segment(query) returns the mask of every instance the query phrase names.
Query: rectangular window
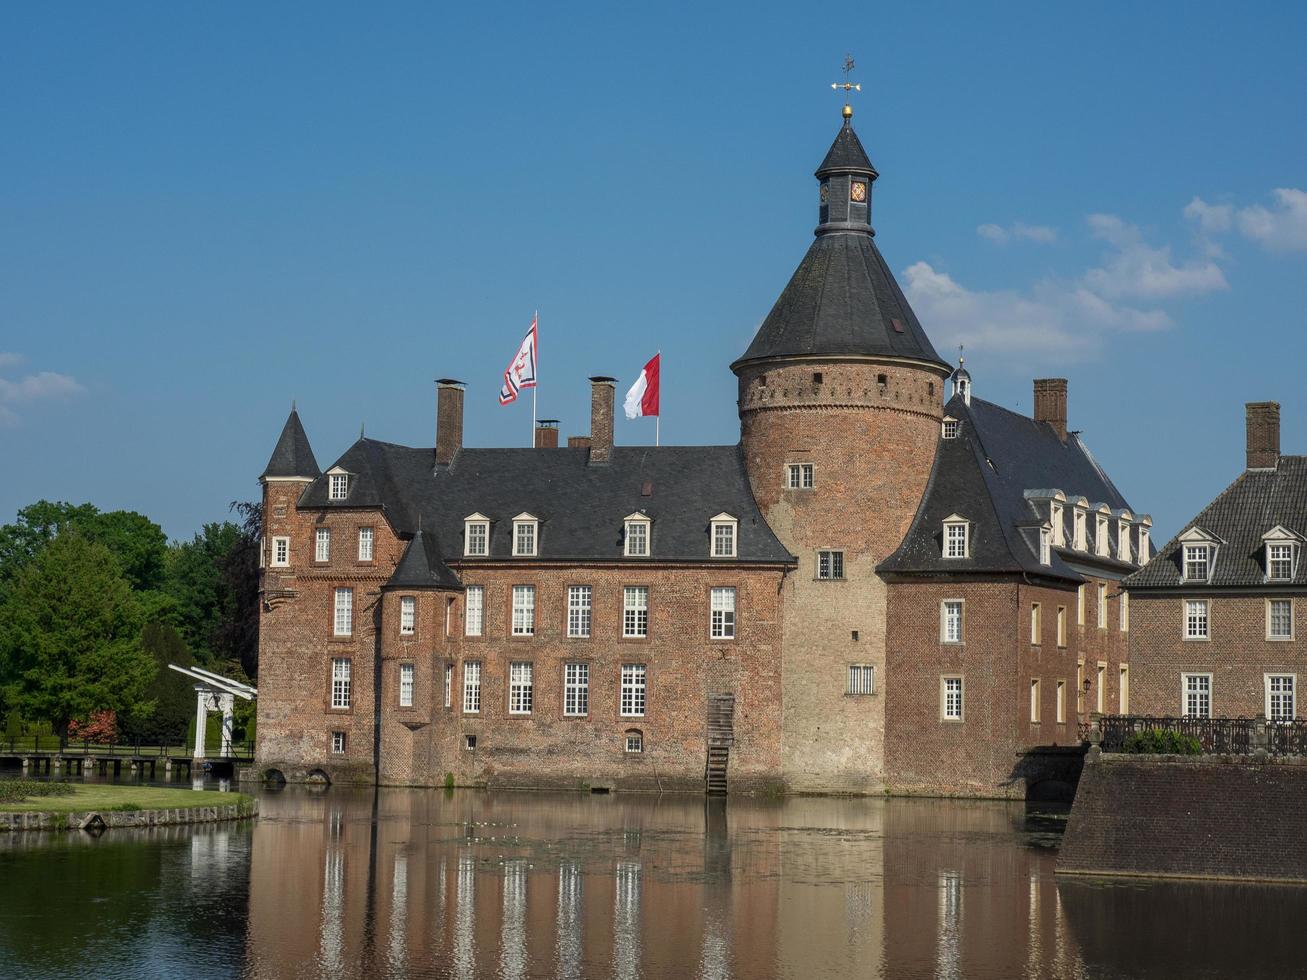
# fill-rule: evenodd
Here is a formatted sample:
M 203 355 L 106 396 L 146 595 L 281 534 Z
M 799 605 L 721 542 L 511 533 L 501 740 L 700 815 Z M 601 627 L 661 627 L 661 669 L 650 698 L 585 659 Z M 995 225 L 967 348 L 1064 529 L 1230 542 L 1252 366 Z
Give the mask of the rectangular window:
M 812 489 L 814 485 L 814 465 L 810 463 L 802 463 L 800 464 L 788 464 L 787 469 L 787 488 L 792 489 Z
M 1040 692 L 1040 679 L 1031 679 L 1030 684 L 1030 719 L 1031 723 L 1039 723 L 1041 719 Z
M 416 613 L 416 598 L 411 596 L 406 596 L 400 598 L 400 634 L 411 635 L 415 633 Z
M 1097 588 L 1097 617 L 1099 629 L 1106 629 L 1108 622 L 1108 607 L 1107 586 L 1100 583 Z
M 963 643 L 963 600 L 942 600 L 941 607 L 941 641 L 947 643 Z
M 578 586 L 570 586 L 568 590 L 568 617 L 567 636 L 575 638 L 588 638 L 591 634 L 592 612 L 592 588 L 586 584 Z
M 358 561 L 373 561 L 373 552 L 374 536 L 373 529 L 369 527 L 359 528 L 358 547 Z
M 399 705 L 404 708 L 413 706 L 414 697 L 415 669 L 412 663 L 404 663 L 399 665 Z
M 530 714 L 533 706 L 533 664 L 526 662 L 516 662 L 510 664 L 509 689 L 509 714 Z
M 1266 717 L 1272 722 L 1283 722 L 1292 721 L 1295 717 L 1295 675 L 1266 675 Z
M 1183 714 L 1188 717 L 1211 718 L 1211 674 L 1182 674 Z
M 1056 697 L 1055 709 L 1056 713 L 1056 723 L 1061 724 L 1066 722 L 1065 703 L 1065 681 L 1059 679 L 1056 683 L 1055 693 Z
M 1122 664 L 1119 668 L 1118 703 L 1118 713 L 1124 715 L 1129 713 L 1129 669 L 1128 665 Z
M 1210 548 L 1206 545 L 1184 545 L 1184 581 L 1207 581 L 1210 573 Z
M 514 523 L 514 556 L 536 556 L 536 538 L 537 526 L 534 521 L 522 521 Z
M 1039 529 L 1039 559 L 1041 564 L 1046 566 L 1051 564 L 1051 532 L 1045 528 Z
M 318 528 L 315 532 L 315 539 L 314 560 L 317 562 L 326 562 L 330 560 L 330 541 L 331 533 L 329 529 L 325 528 Z
M 1096 693 L 1096 711 L 1101 714 L 1105 713 L 1106 697 L 1106 675 L 1107 665 L 1100 661 L 1096 666 L 1096 675 L 1095 679 Z
M 735 536 L 736 532 L 736 524 L 723 521 L 712 523 L 713 538 L 712 557 L 736 557 L 736 552 Z
M 634 587 L 629 586 L 624 588 L 623 636 L 630 638 L 642 638 L 648 636 L 649 602 L 649 587 L 638 586 Z
M 946 558 L 966 558 L 968 554 L 968 525 L 960 522 L 945 523 L 945 550 L 944 554 Z
M 817 552 L 817 578 L 826 580 L 844 579 L 844 556 L 842 551 L 823 550 Z
M 874 667 L 870 665 L 853 665 L 849 666 L 848 687 L 847 693 L 851 695 L 870 695 L 874 693 Z
M 1204 600 L 1185 600 L 1185 630 L 1184 635 L 1186 639 L 1209 639 L 1209 623 L 1208 602 Z
M 342 731 L 335 731 L 331 733 L 331 752 L 334 754 L 343 754 L 346 750 L 346 733 Z
M 1075 694 L 1076 698 L 1076 710 L 1078 716 L 1084 714 L 1084 665 L 1083 660 L 1077 661 Z
M 1077 621 L 1078 625 L 1084 625 L 1086 620 L 1086 586 L 1082 584 L 1077 589 Z
M 958 434 L 959 424 L 956 419 L 947 418 L 943 421 L 942 428 L 942 435 L 944 439 L 956 439 Z
M 335 636 L 348 636 L 352 634 L 353 590 L 349 588 L 335 588 L 333 631 Z
M 1033 645 L 1041 645 L 1042 641 L 1042 611 L 1040 603 L 1036 602 L 1031 604 L 1030 635 L 1030 643 Z
M 1121 632 L 1128 632 L 1129 628 L 1129 593 L 1123 590 L 1120 595 L 1119 600 L 1119 627 Z
M 1278 581 L 1293 579 L 1293 545 L 1285 543 L 1273 543 L 1267 545 L 1267 570 L 1269 579 Z
M 963 717 L 963 679 L 959 677 L 943 677 L 941 681 L 941 718 L 946 721 L 961 721 Z
M 480 713 L 481 701 L 481 674 L 482 664 L 478 661 L 466 661 L 463 666 L 463 713 Z
M 625 732 L 625 750 L 627 753 L 636 754 L 643 752 L 643 736 L 641 732 L 635 731 Z
M 452 694 L 453 664 L 446 664 L 444 670 L 443 706 L 447 709 L 451 708 L 452 704 Z
M 710 636 L 715 639 L 735 639 L 736 593 L 735 587 L 713 587 L 710 596 Z
M 1087 516 L 1085 512 L 1077 508 L 1074 513 L 1074 540 L 1073 545 L 1076 550 L 1084 551 L 1087 547 Z
M 535 634 L 535 587 L 531 585 L 514 585 L 512 591 L 512 623 L 511 630 L 513 636 L 530 636 Z
M 1129 529 L 1130 525 L 1127 522 L 1119 520 L 1117 524 L 1118 532 L 1118 540 L 1117 557 L 1119 561 L 1125 562 L 1129 562 L 1130 558 L 1130 536 Z
M 1149 532 L 1147 528 L 1140 527 L 1138 533 L 1138 547 L 1137 564 L 1142 565 L 1146 564 L 1149 559 Z
M 272 537 L 272 559 L 271 563 L 273 567 L 284 567 L 290 565 L 290 541 L 289 537 L 280 537 Z
M 1274 640 L 1287 640 L 1292 639 L 1294 634 L 1293 611 L 1293 600 L 1287 599 L 1268 599 L 1267 608 L 1267 638 Z
M 1050 521 L 1052 528 L 1052 537 L 1054 545 L 1060 548 L 1064 546 L 1063 509 L 1061 505 L 1057 503 L 1050 504 Z
M 1065 648 L 1067 644 L 1067 611 L 1065 606 L 1057 606 L 1056 618 L 1057 646 L 1060 648 Z
M 334 500 L 342 500 L 346 498 L 348 494 L 348 486 L 349 478 L 347 474 L 331 474 L 329 484 L 329 499 Z
M 331 688 L 331 708 L 336 709 L 348 709 L 351 705 L 351 660 L 347 658 L 332 658 Z
M 1105 557 L 1110 557 L 1109 527 L 1108 518 L 1103 516 L 1096 517 L 1096 554 Z
M 633 557 L 647 557 L 649 553 L 649 523 L 642 521 L 627 521 L 625 540 L 626 548 L 625 555 Z
M 488 545 L 489 523 L 484 521 L 468 521 L 465 525 L 465 555 L 470 556 L 488 556 Z
M 642 664 L 622 664 L 621 669 L 620 714 L 624 717 L 643 717 L 646 709 L 646 666 Z
M 564 707 L 564 714 L 568 716 L 585 716 L 588 712 L 588 684 L 589 668 L 587 663 L 567 663 L 564 667 L 565 674 Z
M 468 585 L 465 592 L 465 636 L 482 636 L 484 623 L 484 587 L 479 585 Z

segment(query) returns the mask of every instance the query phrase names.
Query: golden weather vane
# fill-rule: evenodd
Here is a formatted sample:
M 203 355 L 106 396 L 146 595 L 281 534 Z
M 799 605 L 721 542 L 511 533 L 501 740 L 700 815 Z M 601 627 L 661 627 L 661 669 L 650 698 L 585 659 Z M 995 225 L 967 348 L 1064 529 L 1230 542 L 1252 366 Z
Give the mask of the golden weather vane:
M 845 94 L 845 103 L 842 112 L 845 119 L 852 117 L 853 111 L 849 101 L 851 92 L 861 92 L 861 83 L 851 83 L 849 78 L 856 64 L 851 54 L 846 54 L 843 67 L 844 79 L 843 83 L 832 83 L 832 90 L 842 90 Z

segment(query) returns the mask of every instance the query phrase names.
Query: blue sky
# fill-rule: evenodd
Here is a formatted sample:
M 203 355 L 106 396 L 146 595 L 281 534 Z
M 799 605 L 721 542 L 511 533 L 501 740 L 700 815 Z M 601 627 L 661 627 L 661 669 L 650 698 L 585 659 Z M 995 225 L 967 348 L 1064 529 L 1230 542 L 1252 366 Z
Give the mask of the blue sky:
M 1207 4 L 786 5 L 379 5 L 372 4 L 4 4 L 0 17 L 0 357 L 0 520 L 41 496 L 144 511 L 177 538 L 258 493 L 257 480 L 294 397 L 324 468 L 358 435 L 431 446 L 436 376 L 467 380 L 469 445 L 525 445 L 530 405 L 497 406 L 498 378 L 537 307 L 541 317 L 540 415 L 561 417 L 564 435 L 588 431 L 588 375 L 633 379 L 655 348 L 663 349 L 663 442 L 736 442 L 732 362 L 741 353 L 808 246 L 816 212 L 815 169 L 839 126 L 839 101 L 830 88 L 846 50 L 857 58 L 856 128 L 882 175 L 873 192 L 878 242 L 939 351 L 950 359 L 964 342 L 977 395 L 1028 413 L 1033 376 L 1070 378 L 1070 417 L 1132 503 L 1168 534 L 1241 471 L 1245 400 L 1281 401 L 1283 451 L 1306 453 L 1303 312 L 1307 307 L 1307 130 L 1301 124 L 1307 6 Z M 652 442 L 653 421 L 619 422 L 618 442 Z

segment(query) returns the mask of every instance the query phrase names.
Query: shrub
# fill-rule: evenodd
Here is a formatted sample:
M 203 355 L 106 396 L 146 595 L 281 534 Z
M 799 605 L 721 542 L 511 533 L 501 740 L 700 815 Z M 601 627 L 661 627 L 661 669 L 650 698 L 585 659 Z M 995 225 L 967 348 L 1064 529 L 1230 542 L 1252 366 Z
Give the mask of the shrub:
M 41 781 L 29 779 L 13 778 L 0 778 L 0 803 L 17 803 L 31 797 L 38 797 L 71 795 L 75 790 L 71 783 Z
M 109 710 L 91 712 L 89 719 L 84 721 L 74 720 L 68 724 L 68 735 L 70 739 L 80 740 L 95 744 L 113 744 L 117 739 L 118 732 L 116 712 Z
M 1154 728 L 1133 733 L 1125 739 L 1122 749 L 1126 753 L 1149 754 L 1187 755 L 1201 755 L 1203 750 L 1200 742 L 1196 736 L 1172 730 Z
M 455 786 L 455 778 L 452 772 L 446 772 L 444 779 L 444 788 L 448 791 L 452 791 Z

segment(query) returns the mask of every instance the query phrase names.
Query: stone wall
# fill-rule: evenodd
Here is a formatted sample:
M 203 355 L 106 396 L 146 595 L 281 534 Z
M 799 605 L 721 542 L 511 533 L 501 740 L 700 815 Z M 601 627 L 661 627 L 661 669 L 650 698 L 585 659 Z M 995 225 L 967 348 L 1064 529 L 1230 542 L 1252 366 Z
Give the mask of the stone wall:
M 48 812 L 0 812 L 0 831 L 35 831 L 92 829 L 96 831 L 107 828 L 135 828 L 226 821 L 252 817 L 258 814 L 258 800 L 252 799 L 228 805 L 181 808 L 150 809 L 135 811 L 87 811 L 66 813 Z
M 1077 874 L 1307 881 L 1307 759 L 1273 759 L 1115 755 L 1091 750 L 1083 771 L 1058 860 L 1058 873 Z

